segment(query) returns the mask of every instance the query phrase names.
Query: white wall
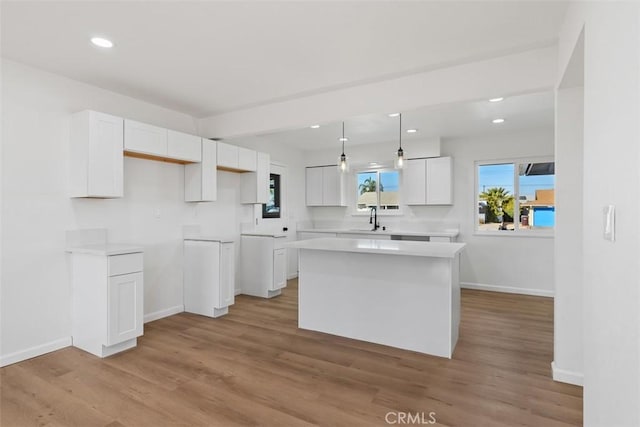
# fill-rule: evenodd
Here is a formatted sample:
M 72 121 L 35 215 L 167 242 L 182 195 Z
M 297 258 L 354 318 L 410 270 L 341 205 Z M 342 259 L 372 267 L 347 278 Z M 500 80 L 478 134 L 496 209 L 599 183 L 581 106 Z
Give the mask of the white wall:
M 558 83 L 562 79 L 580 34 L 584 27 L 584 195 L 583 259 L 584 341 L 584 418 L 586 426 L 640 426 L 640 292 L 639 288 L 640 230 L 640 179 L 638 165 L 640 158 L 640 6 L 637 2 L 576 2 L 569 5 L 560 37 Z M 602 208 L 608 204 L 616 205 L 616 242 L 604 241 L 602 231 Z
M 205 226 L 212 233 L 239 236 L 242 209 L 237 200 L 239 184 L 238 175 L 224 172 L 218 174 L 218 202 L 190 204 L 183 202 L 183 165 L 130 158 L 125 158 L 125 198 L 112 200 L 90 199 L 69 199 L 67 194 L 68 148 L 70 113 L 89 108 L 186 132 L 196 133 L 192 117 L 9 61 L 3 61 L 2 86 L 2 203 L 1 362 L 15 361 L 21 357 L 68 344 L 70 335 L 70 287 L 65 252 L 65 231 L 69 229 L 107 227 L 112 241 L 141 244 L 145 251 L 145 318 L 162 316 L 182 308 L 182 225 L 195 223 Z
M 553 295 L 554 287 L 553 266 L 553 238 L 474 235 L 474 215 L 477 203 L 475 195 L 475 160 L 492 160 L 528 156 L 554 156 L 554 140 L 553 129 L 538 129 L 519 133 L 468 137 L 441 141 L 440 148 L 442 156 L 452 156 L 454 160 L 454 206 L 402 206 L 403 216 L 380 216 L 380 223 L 391 228 L 401 229 L 414 228 L 418 223 L 457 224 L 460 230 L 459 240 L 468 244 L 461 257 L 461 281 L 468 287 L 549 296 Z M 369 217 L 354 216 L 351 207 L 311 207 L 312 220 L 318 225 L 334 222 L 360 222 L 365 226 Z M 337 160 L 335 150 L 308 151 L 306 165 L 323 164 L 330 158 Z M 375 147 L 369 160 L 380 161 L 381 147 Z M 361 160 L 366 147 L 356 149 L 356 157 Z M 353 192 L 351 202 L 355 200 L 355 178 L 351 177 Z M 396 147 L 391 141 L 388 145 L 390 154 Z

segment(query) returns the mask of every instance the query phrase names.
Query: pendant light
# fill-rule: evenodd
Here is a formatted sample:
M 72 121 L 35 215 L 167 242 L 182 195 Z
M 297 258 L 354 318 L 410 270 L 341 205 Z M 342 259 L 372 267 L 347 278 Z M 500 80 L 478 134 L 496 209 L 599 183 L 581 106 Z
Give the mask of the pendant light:
M 344 122 L 342 122 L 342 137 L 338 139 L 342 142 L 342 153 L 339 158 L 338 163 L 339 168 L 341 173 L 345 173 L 349 171 L 349 168 L 348 159 L 344 152 L 344 144 L 348 139 L 345 137 L 344 132 Z
M 402 115 L 400 112 L 399 117 L 399 148 L 397 151 L 397 155 L 394 162 L 394 165 L 396 169 L 403 169 L 405 164 L 404 153 L 401 143 L 402 141 Z

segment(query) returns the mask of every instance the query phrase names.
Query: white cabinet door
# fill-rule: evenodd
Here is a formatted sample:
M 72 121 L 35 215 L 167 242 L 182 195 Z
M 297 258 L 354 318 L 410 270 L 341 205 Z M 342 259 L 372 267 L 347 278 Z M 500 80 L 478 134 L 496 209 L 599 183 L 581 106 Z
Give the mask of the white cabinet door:
M 116 344 L 141 336 L 143 332 L 143 272 L 134 273 L 110 277 L 108 286 L 107 333 L 107 346 Z
M 117 117 L 89 110 L 73 114 L 72 119 L 70 153 L 70 197 L 95 197 L 114 198 L 123 196 L 123 119 Z
M 143 123 L 138 122 L 131 120 L 125 120 L 124 127 L 124 145 L 125 151 L 163 157 L 167 157 L 167 147 L 168 133 L 167 129 L 162 128 Z
M 402 185 L 404 201 L 408 205 L 424 205 L 426 202 L 426 159 L 411 159 L 406 161 L 406 165 L 402 172 Z
M 222 243 L 220 247 L 220 291 L 219 305 L 215 308 L 223 308 L 234 304 L 235 286 L 235 282 L 234 243 Z
M 323 167 L 308 167 L 306 170 L 306 206 L 323 206 Z
M 238 169 L 238 163 L 239 157 L 238 147 L 226 143 L 218 142 L 217 145 L 217 166 L 224 168 L 234 169 Z
M 447 205 L 453 203 L 452 196 L 452 157 L 426 158 L 426 204 L 431 205 Z
M 167 139 L 167 157 L 174 159 L 182 160 L 192 162 L 200 162 L 202 159 L 201 137 L 171 130 L 168 130 Z
M 323 187 L 322 185 L 323 203 L 324 206 L 340 206 L 343 204 L 342 199 L 342 175 L 339 170 L 338 166 L 326 166 L 322 168 L 323 172 Z
M 286 264 L 286 250 L 287 249 L 283 248 L 273 250 L 273 279 L 272 286 L 271 290 L 275 290 L 280 289 L 286 286 L 287 271 Z
M 202 162 L 190 164 L 185 165 L 185 202 L 191 202 L 214 201 L 217 199 L 217 151 L 216 142 L 203 138 L 201 142 L 201 153 Z
M 220 242 L 196 241 L 185 240 L 184 245 L 183 293 L 185 312 L 214 317 L 214 308 L 221 307 L 220 296 Z
M 255 172 L 246 172 L 241 175 L 241 203 L 246 204 L 260 204 L 267 203 L 269 196 L 270 162 L 270 158 L 269 154 L 257 152 L 257 167 Z
M 242 147 L 237 147 L 238 151 L 238 169 L 253 172 L 257 171 L 257 155 L 256 151 L 252 150 Z

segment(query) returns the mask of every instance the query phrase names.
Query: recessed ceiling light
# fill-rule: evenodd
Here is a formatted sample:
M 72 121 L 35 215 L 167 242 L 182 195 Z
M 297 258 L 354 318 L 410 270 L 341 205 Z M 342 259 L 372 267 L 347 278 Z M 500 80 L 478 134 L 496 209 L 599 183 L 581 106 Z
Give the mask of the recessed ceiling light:
M 317 129 L 321 126 L 317 124 L 313 125 L 311 125 L 310 128 L 313 129 Z
M 389 112 L 388 117 L 397 117 L 401 114 L 399 113 L 390 113 Z
M 416 133 L 417 131 L 417 129 L 407 129 L 407 131 L 405 132 L 410 133 Z
M 490 99 L 489 98 L 489 102 L 493 102 L 494 103 L 496 102 L 500 102 L 504 100 L 504 98 L 502 97 L 498 97 Z
M 501 118 L 499 118 L 492 120 L 492 123 L 496 124 L 500 124 L 505 122 L 505 119 Z
M 340 142 L 344 142 L 348 141 L 348 138 L 346 137 L 340 137 L 339 140 Z
M 369 165 L 372 166 L 377 166 L 380 165 L 376 162 L 370 162 Z
M 91 37 L 91 42 L 95 45 L 99 47 L 106 48 L 112 48 L 113 46 L 113 42 L 107 39 L 99 37 L 93 37 L 92 39 Z

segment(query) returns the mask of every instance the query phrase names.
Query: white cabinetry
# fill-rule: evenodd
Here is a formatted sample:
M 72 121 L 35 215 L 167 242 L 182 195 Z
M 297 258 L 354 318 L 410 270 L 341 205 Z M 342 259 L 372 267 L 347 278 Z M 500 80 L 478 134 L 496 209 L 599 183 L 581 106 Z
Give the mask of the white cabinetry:
M 257 161 L 255 172 L 251 172 L 243 173 L 241 177 L 241 203 L 246 204 L 263 204 L 268 202 L 269 194 L 270 168 L 270 158 L 269 154 L 258 152 L 256 157 Z
M 71 249 L 73 307 L 72 312 L 72 338 L 74 346 L 100 357 L 105 357 L 136 346 L 138 336 L 143 335 L 143 254 L 139 252 L 108 255 L 109 251 L 90 251 Z
M 306 167 L 306 202 L 307 206 L 346 206 L 345 189 L 344 190 L 345 183 L 344 174 L 342 174 L 337 166 L 330 165 L 326 166 Z
M 123 119 L 102 113 L 86 110 L 72 115 L 71 126 L 70 164 L 70 197 L 118 198 L 123 196 Z
M 217 173 L 216 169 L 217 163 L 217 151 L 216 142 L 202 138 L 200 146 L 201 148 L 201 163 L 186 164 L 184 172 L 185 174 L 185 202 L 215 201 L 217 198 Z
M 234 304 L 235 273 L 234 254 L 234 242 L 224 242 L 208 240 L 184 240 L 184 299 L 185 311 L 211 317 L 218 317 L 228 313 L 228 307 Z
M 133 157 L 137 157 L 173 161 L 179 163 L 201 162 L 201 138 L 196 136 L 151 125 L 131 120 L 125 119 L 124 124 L 124 150 L 126 154 Z
M 126 119 L 124 130 L 124 148 L 126 152 L 143 154 L 153 156 L 163 157 L 167 156 L 167 149 L 168 133 L 167 129 L 131 120 Z
M 187 161 L 188 162 L 199 162 L 202 160 L 201 145 L 201 137 L 188 134 L 171 130 L 168 130 L 167 151 L 167 157 L 174 159 Z
M 219 169 L 227 169 L 233 171 L 244 171 L 255 172 L 257 168 L 257 155 L 256 151 L 220 142 L 218 142 L 218 157 L 217 162 Z
M 403 188 L 404 200 L 407 205 L 449 205 L 453 203 L 452 190 L 452 157 L 437 157 L 439 158 L 415 159 L 407 160 L 406 168 L 403 171 Z
M 285 237 L 281 236 L 276 237 L 271 235 L 244 235 L 241 237 L 240 284 L 242 293 L 258 297 L 269 298 L 280 295 L 282 288 L 286 286 L 287 274 L 287 255 L 284 247 Z

